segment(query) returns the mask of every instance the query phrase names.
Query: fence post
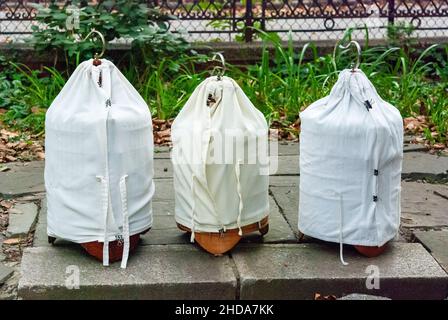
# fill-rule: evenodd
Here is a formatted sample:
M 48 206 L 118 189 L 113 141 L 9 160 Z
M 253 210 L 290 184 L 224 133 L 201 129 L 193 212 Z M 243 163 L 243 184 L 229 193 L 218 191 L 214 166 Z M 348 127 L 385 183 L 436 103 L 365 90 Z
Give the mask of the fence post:
M 246 0 L 245 22 L 245 42 L 251 42 L 253 37 L 253 28 L 252 30 L 253 24 L 253 19 L 252 4 L 252 0 Z
M 388 24 L 389 26 L 393 26 L 394 25 L 395 15 L 395 0 L 389 0 L 388 3 Z

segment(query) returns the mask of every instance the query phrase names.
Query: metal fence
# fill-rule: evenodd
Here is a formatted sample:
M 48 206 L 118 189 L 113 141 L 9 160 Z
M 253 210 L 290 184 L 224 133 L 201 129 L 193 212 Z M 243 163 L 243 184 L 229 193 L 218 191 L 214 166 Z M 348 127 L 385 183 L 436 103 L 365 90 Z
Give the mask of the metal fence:
M 212 0 L 208 1 L 198 0 L 146 0 L 147 6 L 158 6 L 163 12 L 179 17 L 171 23 L 171 29 L 176 31 L 181 30 L 187 31 L 189 40 L 194 41 L 229 41 L 240 40 L 250 42 L 256 39 L 253 27 L 278 33 L 285 39 L 290 30 L 294 40 L 312 40 L 339 39 L 347 28 L 357 28 L 353 35 L 357 38 L 364 38 L 364 29 L 368 27 L 370 38 L 379 39 L 386 37 L 387 27 L 391 25 L 412 26 L 414 30 L 414 35 L 421 38 L 448 37 L 448 0 L 419 0 L 415 1 L 399 0 L 275 0 L 258 1 L 254 0 L 237 1 L 233 0 Z M 28 0 L 11 1 L 0 0 L 0 42 L 4 37 L 20 38 L 30 33 L 30 27 L 34 23 L 35 11 L 30 7 L 29 3 L 47 3 L 51 1 Z M 61 1 L 61 5 L 67 2 Z

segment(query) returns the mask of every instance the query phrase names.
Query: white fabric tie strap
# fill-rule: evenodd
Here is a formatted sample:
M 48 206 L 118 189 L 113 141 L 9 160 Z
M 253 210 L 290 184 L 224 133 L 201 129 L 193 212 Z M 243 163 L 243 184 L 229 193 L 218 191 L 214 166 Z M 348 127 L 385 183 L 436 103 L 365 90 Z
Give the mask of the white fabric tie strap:
M 121 264 L 121 268 L 125 269 L 126 268 L 129 255 L 130 244 L 129 225 L 129 218 L 127 204 L 127 193 L 126 180 L 129 175 L 125 175 L 121 177 L 119 185 L 120 189 L 122 207 L 123 223 L 123 232 L 122 230 L 124 244 Z
M 192 178 L 192 182 L 191 189 L 192 197 L 193 201 L 191 210 L 191 219 L 192 217 L 191 224 L 192 224 L 191 229 L 191 233 L 190 242 L 193 243 L 195 238 L 195 218 L 196 204 L 195 185 L 195 181 L 196 177 L 193 173 Z
M 238 160 L 235 166 L 235 172 L 237 184 L 237 191 L 239 199 L 239 206 L 237 220 L 237 226 L 239 230 L 238 233 L 239 236 L 242 236 L 241 222 L 241 218 L 243 207 L 243 202 L 241 190 L 240 175 L 240 166 L 241 160 Z
M 104 225 L 103 258 L 103 266 L 109 266 L 109 251 L 108 228 L 108 217 L 110 201 L 107 178 L 106 180 L 103 176 L 96 176 L 97 181 L 101 182 L 102 191 L 101 194 L 101 200 L 102 212 L 104 219 Z
M 348 263 L 344 261 L 343 252 L 343 199 L 342 194 L 339 194 L 340 208 L 340 224 L 339 235 L 340 253 L 340 260 L 343 265 L 348 265 Z

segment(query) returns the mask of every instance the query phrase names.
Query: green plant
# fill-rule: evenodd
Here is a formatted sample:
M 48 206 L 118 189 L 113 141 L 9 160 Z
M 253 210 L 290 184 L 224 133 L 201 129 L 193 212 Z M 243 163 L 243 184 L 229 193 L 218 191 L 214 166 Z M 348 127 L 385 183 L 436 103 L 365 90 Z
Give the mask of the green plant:
M 261 57 L 258 63 L 243 68 L 229 65 L 227 75 L 235 79 L 257 108 L 261 110 L 271 124 L 287 126 L 297 122 L 299 113 L 312 103 L 328 94 L 340 71 L 350 66 L 354 58 L 351 53 L 338 51 L 334 56 L 331 54 L 319 55 L 316 47 L 312 43 L 296 49 L 291 33 L 285 43 L 277 34 L 254 29 L 263 42 Z M 374 84 L 379 94 L 398 108 L 403 117 L 424 115 L 431 121 L 430 130 L 423 132 L 430 142 L 446 142 L 448 133 L 448 46 L 443 47 L 435 45 L 420 49 L 399 47 L 388 44 L 378 47 L 369 47 L 367 30 L 360 67 Z M 173 53 L 165 54 L 168 49 L 162 49 L 156 56 L 148 56 L 149 61 L 138 61 L 145 53 L 134 52 L 129 64 L 123 72 L 140 93 L 147 103 L 153 116 L 163 120 L 175 117 L 197 85 L 208 75 L 208 71 L 197 72 L 196 67 L 209 59 L 201 55 L 190 55 Z M 31 70 L 21 64 L 10 64 L 0 58 L 0 66 L 4 67 L 0 73 L 0 107 L 8 110 L 3 117 L 8 124 L 37 132 L 43 129 L 44 112 L 65 82 L 66 73 L 60 73 L 52 68 L 45 68 L 41 71 Z M 351 39 L 351 29 L 343 36 L 346 41 Z
M 66 66 L 76 65 L 82 60 L 88 59 L 101 48 L 101 44 L 93 41 L 83 41 L 86 35 L 93 29 L 100 31 L 105 37 L 107 43 L 118 40 L 132 43 L 134 62 L 141 62 L 152 65 L 164 57 L 175 57 L 186 52 L 189 48 L 188 44 L 183 38 L 181 34 L 175 34 L 169 31 L 168 20 L 174 18 L 162 14 L 155 8 L 149 8 L 145 2 L 126 0 L 115 0 L 99 1 L 95 4 L 86 6 L 79 0 L 75 0 L 68 4 L 64 2 L 63 7 L 57 2 L 51 2 L 48 7 L 38 4 L 33 5 L 38 11 L 36 18 L 37 24 L 32 26 L 33 32 L 30 42 L 38 52 L 48 52 L 55 51 L 55 60 L 60 53 L 64 53 Z M 73 17 L 79 17 L 78 21 Z
M 389 24 L 387 28 L 387 40 L 390 45 L 395 46 L 399 46 L 403 48 L 413 48 L 417 43 L 416 39 L 412 37 L 415 30 L 415 27 L 411 24 L 404 22 L 396 22 L 393 24 Z
M 35 132 L 42 132 L 44 128 L 45 112 L 65 84 L 65 79 L 61 73 L 52 68 L 44 67 L 43 71 L 33 70 L 22 64 L 10 63 L 16 70 L 15 79 L 10 82 L 13 86 L 7 99 L 3 99 L 4 106 L 9 110 L 2 116 L 2 120 L 7 124 L 22 130 L 29 130 Z
M 186 55 L 175 62 L 169 59 L 163 59 L 158 66 L 149 72 L 141 73 L 137 69 L 133 67 L 126 70 L 125 74 L 129 81 L 132 82 L 147 103 L 151 111 L 152 115 L 160 119 L 168 119 L 174 117 L 185 103 L 194 89 L 206 76 L 206 72 L 196 72 L 195 68 L 195 64 L 205 62 L 206 57 L 202 55 L 187 57 Z

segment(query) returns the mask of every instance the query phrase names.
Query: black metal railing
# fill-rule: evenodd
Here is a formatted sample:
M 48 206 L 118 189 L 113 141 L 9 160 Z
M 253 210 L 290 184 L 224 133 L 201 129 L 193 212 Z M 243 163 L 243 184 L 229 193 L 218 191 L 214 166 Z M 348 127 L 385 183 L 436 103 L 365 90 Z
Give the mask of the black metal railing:
M 448 0 L 419 0 L 415 1 L 401 0 L 270 0 L 263 1 L 251 0 L 240 1 L 234 0 L 146 0 L 147 6 L 157 6 L 164 12 L 178 17 L 178 20 L 172 21 L 170 26 L 174 30 L 186 30 L 192 40 L 233 40 L 237 39 L 249 42 L 254 40 L 254 27 L 264 30 L 285 34 L 291 31 L 295 39 L 314 40 L 318 39 L 337 38 L 349 27 L 360 29 L 371 29 L 371 37 L 384 37 L 386 28 L 395 24 L 412 26 L 419 37 L 448 37 Z M 22 0 L 16 1 L 0 0 L 0 36 L 16 36 L 30 33 L 30 28 L 35 16 L 34 10 L 30 7 L 29 3 L 47 3 L 51 0 Z M 66 2 L 60 1 L 61 5 Z

